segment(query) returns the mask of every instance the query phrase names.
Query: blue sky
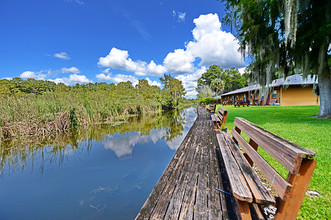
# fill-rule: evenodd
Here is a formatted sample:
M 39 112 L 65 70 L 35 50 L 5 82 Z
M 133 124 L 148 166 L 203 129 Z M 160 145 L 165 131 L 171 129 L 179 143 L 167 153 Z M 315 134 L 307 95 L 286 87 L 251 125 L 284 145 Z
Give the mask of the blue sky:
M 152 85 L 160 85 L 159 78 L 165 73 L 170 74 L 183 81 L 187 96 L 191 98 L 195 96 L 196 81 L 210 65 L 217 64 L 224 68 L 242 68 L 246 65 L 238 51 L 238 41 L 231 33 L 229 28 L 220 23 L 225 14 L 224 7 L 220 1 L 214 0 L 143 0 L 139 1 L 127 0 L 0 0 L 0 79 L 14 77 L 42 79 L 69 84 L 95 82 L 116 83 L 129 80 L 135 84 L 138 79 L 147 79 Z

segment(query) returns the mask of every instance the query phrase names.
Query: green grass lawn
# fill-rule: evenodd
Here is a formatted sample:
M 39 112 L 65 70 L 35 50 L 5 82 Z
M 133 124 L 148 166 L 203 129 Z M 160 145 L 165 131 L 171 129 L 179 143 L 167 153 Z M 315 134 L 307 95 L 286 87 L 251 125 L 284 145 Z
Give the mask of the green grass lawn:
M 261 106 L 255 106 L 235 108 L 234 106 L 224 106 L 218 105 L 216 111 L 220 106 L 228 111 L 228 115 L 226 123 L 226 127 L 228 128 L 228 134 L 234 127 L 234 117 L 242 117 L 256 124 L 257 125 L 270 131 L 301 146 L 316 152 L 316 157 L 317 165 L 309 186 L 309 190 L 317 191 L 322 196 L 313 198 L 306 196 L 298 216 L 298 219 L 331 219 L 331 199 L 330 195 L 331 185 L 330 173 L 331 137 L 331 119 L 323 119 L 313 118 L 316 114 L 318 107 L 314 106 L 295 106 L 291 107 Z M 277 170 L 284 176 L 284 170 L 279 169 L 279 165 L 274 162 L 267 159 L 270 163 L 278 168 Z

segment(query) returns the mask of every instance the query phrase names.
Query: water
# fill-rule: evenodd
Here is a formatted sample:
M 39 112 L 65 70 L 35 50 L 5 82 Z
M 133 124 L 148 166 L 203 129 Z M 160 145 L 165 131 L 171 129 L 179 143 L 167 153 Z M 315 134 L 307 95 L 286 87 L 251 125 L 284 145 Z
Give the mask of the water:
M 101 126 L 87 130 L 79 130 L 68 135 L 57 136 L 41 140 L 21 139 L 16 139 L 3 143 L 0 147 L 0 219 L 10 220 L 17 219 L 134 219 L 177 149 L 192 125 L 196 117 L 196 108 L 188 108 L 181 112 L 175 111 L 143 118 L 133 118 L 128 122 L 121 123 L 115 126 Z

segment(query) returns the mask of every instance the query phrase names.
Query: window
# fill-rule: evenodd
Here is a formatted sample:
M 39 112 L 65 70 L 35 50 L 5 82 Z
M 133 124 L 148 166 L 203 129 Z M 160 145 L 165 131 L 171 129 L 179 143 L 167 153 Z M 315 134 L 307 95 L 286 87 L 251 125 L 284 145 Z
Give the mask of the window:
M 272 93 L 272 98 L 277 98 L 277 90 L 274 90 Z

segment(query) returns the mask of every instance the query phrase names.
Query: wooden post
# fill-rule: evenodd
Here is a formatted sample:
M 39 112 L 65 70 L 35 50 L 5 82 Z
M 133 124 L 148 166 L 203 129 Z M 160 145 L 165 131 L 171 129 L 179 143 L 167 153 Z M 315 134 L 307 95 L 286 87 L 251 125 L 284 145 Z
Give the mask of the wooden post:
M 277 213 L 275 217 L 275 220 L 280 220 L 284 219 L 291 220 L 295 220 L 296 218 L 304 198 L 306 192 L 308 188 L 310 180 L 313 174 L 316 165 L 316 161 L 314 160 L 304 160 L 302 163 L 301 167 L 298 174 L 296 175 L 289 174 L 288 179 L 288 181 L 293 187 L 287 200 L 286 201 L 282 201 L 278 209 Z
M 242 220 L 251 220 L 251 214 L 249 206 L 247 202 L 239 201 L 241 200 L 236 199 L 239 209 L 241 217 Z

